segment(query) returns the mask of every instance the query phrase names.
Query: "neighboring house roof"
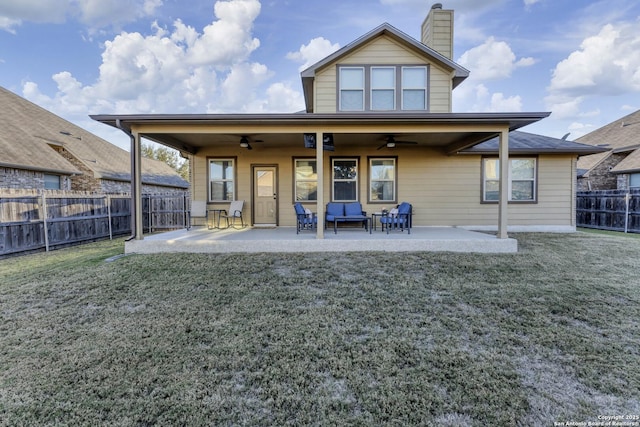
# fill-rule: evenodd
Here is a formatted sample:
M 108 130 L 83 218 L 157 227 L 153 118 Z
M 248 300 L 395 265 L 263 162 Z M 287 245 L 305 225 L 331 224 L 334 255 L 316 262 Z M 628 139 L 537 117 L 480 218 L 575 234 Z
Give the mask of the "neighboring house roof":
M 509 154 L 558 154 L 562 153 L 589 154 L 602 152 L 605 148 L 588 145 L 551 137 L 519 131 L 513 131 L 509 133 Z M 484 154 L 497 154 L 499 147 L 499 139 L 496 137 L 487 141 L 465 150 L 461 153 Z
M 454 88 L 469 76 L 468 70 L 429 47 L 387 23 L 384 23 L 361 37 L 318 62 L 305 70 L 301 74 L 306 106 L 306 111 L 313 112 L 313 83 L 316 73 L 328 65 L 333 63 L 350 54 L 375 39 L 384 35 L 389 37 L 409 49 L 419 54 L 430 58 L 453 73 L 453 83 L 452 88 Z
M 0 166 L 72 175 L 82 173 L 53 149 L 50 146 L 59 146 L 64 148 L 93 173 L 95 178 L 122 181 L 130 181 L 130 156 L 128 152 L 1 87 L 0 88 L 0 114 L 3 124 L 0 128 Z M 166 164 L 160 161 L 142 158 L 143 183 L 147 184 L 183 188 L 188 188 L 188 183 Z
M 620 173 L 640 170 L 640 155 L 637 153 L 640 148 L 640 110 L 612 122 L 596 130 L 577 139 L 576 142 L 596 146 L 601 146 L 606 148 L 606 152 L 595 154 L 589 156 L 581 157 L 578 162 L 578 168 L 587 171 L 582 175 L 586 177 L 590 171 L 613 154 L 615 153 L 630 152 L 629 156 L 611 170 L 611 172 Z

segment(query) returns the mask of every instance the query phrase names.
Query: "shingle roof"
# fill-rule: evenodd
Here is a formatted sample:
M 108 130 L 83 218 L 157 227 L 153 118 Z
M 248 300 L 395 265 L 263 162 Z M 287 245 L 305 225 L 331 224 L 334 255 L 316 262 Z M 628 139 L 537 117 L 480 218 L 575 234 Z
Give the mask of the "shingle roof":
M 0 128 L 0 166 L 67 174 L 81 173 L 81 172 L 49 146 L 51 145 L 62 146 L 94 173 L 95 178 L 123 181 L 130 181 L 130 156 L 128 152 L 5 89 L 0 86 L 0 117 L 2 121 Z M 166 164 L 156 160 L 142 158 L 142 182 L 148 184 L 184 188 L 188 188 L 188 183 Z
M 627 147 L 631 147 L 632 154 L 615 167 L 611 172 L 625 172 L 635 170 L 640 170 L 640 155 L 636 155 L 637 147 L 633 148 L 635 146 L 640 146 L 640 110 L 612 122 L 575 140 L 584 144 L 605 146 L 608 150 L 603 153 L 582 157 L 578 160 L 578 168 L 582 169 L 591 170 L 611 155 L 615 151 L 621 152 Z
M 565 153 L 586 154 L 597 153 L 603 150 L 601 147 L 596 147 L 556 138 L 519 131 L 513 131 L 509 133 L 509 152 L 512 154 L 554 154 Z M 499 144 L 498 138 L 496 137 L 463 151 L 463 153 L 486 154 L 494 154 L 498 152 Z

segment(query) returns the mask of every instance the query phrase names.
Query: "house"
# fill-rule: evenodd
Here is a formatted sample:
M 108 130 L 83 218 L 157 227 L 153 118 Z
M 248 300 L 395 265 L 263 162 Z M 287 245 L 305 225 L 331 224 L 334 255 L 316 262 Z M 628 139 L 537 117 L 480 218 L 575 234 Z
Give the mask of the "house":
M 0 188 L 19 189 L 50 189 L 84 191 L 102 193 L 122 193 L 129 192 L 131 188 L 130 168 L 130 156 L 128 152 L 32 103 L 0 86 L 0 117 L 3 124 L 0 128 Z M 183 192 L 188 190 L 189 184 L 164 162 L 144 158 L 142 162 L 142 174 L 143 192 L 148 193 L 158 193 Z
M 603 190 L 626 190 L 634 188 L 640 189 L 640 109 L 577 139 L 576 142 L 606 148 L 606 151 L 581 157 L 578 161 L 578 191 Z
M 514 113 L 452 113 L 452 91 L 466 79 L 470 72 L 453 61 L 453 12 L 434 4 L 421 27 L 421 42 L 385 23 L 300 73 L 307 109 L 299 114 L 245 114 L 93 115 L 95 120 L 125 131 L 138 143 L 143 137 L 187 153 L 191 161 L 193 213 L 204 217 L 205 210 L 227 208 L 233 199 L 245 200 L 245 217 L 251 225 L 295 226 L 293 203 L 300 202 L 323 218 L 327 202 L 359 201 L 369 214 L 405 201 L 413 204 L 413 227 L 445 226 L 497 230 L 499 239 L 508 238 L 507 230 L 575 231 L 576 155 L 600 152 L 601 148 L 514 131 L 549 116 L 548 112 Z M 323 226 L 317 228 L 316 237 L 324 238 Z M 139 148 L 131 153 L 139 159 Z M 201 225 L 205 218 L 194 218 Z M 139 230 L 135 238 L 143 239 Z

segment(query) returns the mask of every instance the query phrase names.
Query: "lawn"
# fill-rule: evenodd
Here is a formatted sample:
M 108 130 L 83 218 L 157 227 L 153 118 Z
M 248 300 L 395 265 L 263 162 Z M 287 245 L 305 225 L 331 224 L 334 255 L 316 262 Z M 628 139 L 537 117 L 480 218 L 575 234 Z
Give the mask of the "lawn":
M 563 422 L 596 422 L 607 416 L 640 417 L 640 239 L 580 232 L 570 235 L 518 234 L 520 253 L 497 255 L 438 253 L 267 254 L 238 255 L 170 254 L 128 256 L 104 262 L 123 251 L 123 241 L 104 242 L 0 261 L 0 425 L 146 426 L 151 425 L 332 425 L 549 426 Z

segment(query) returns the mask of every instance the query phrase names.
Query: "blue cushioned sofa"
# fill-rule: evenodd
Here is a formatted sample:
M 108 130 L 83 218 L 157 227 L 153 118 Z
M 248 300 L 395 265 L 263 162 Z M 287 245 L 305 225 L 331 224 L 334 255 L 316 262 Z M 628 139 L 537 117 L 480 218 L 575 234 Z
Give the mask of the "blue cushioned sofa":
M 367 215 L 366 211 L 362 211 L 362 205 L 358 202 L 340 203 L 332 202 L 327 204 L 325 214 L 325 229 L 328 223 L 333 223 L 335 232 L 337 233 L 337 223 L 344 222 L 361 222 L 365 229 L 371 232 L 370 219 Z

